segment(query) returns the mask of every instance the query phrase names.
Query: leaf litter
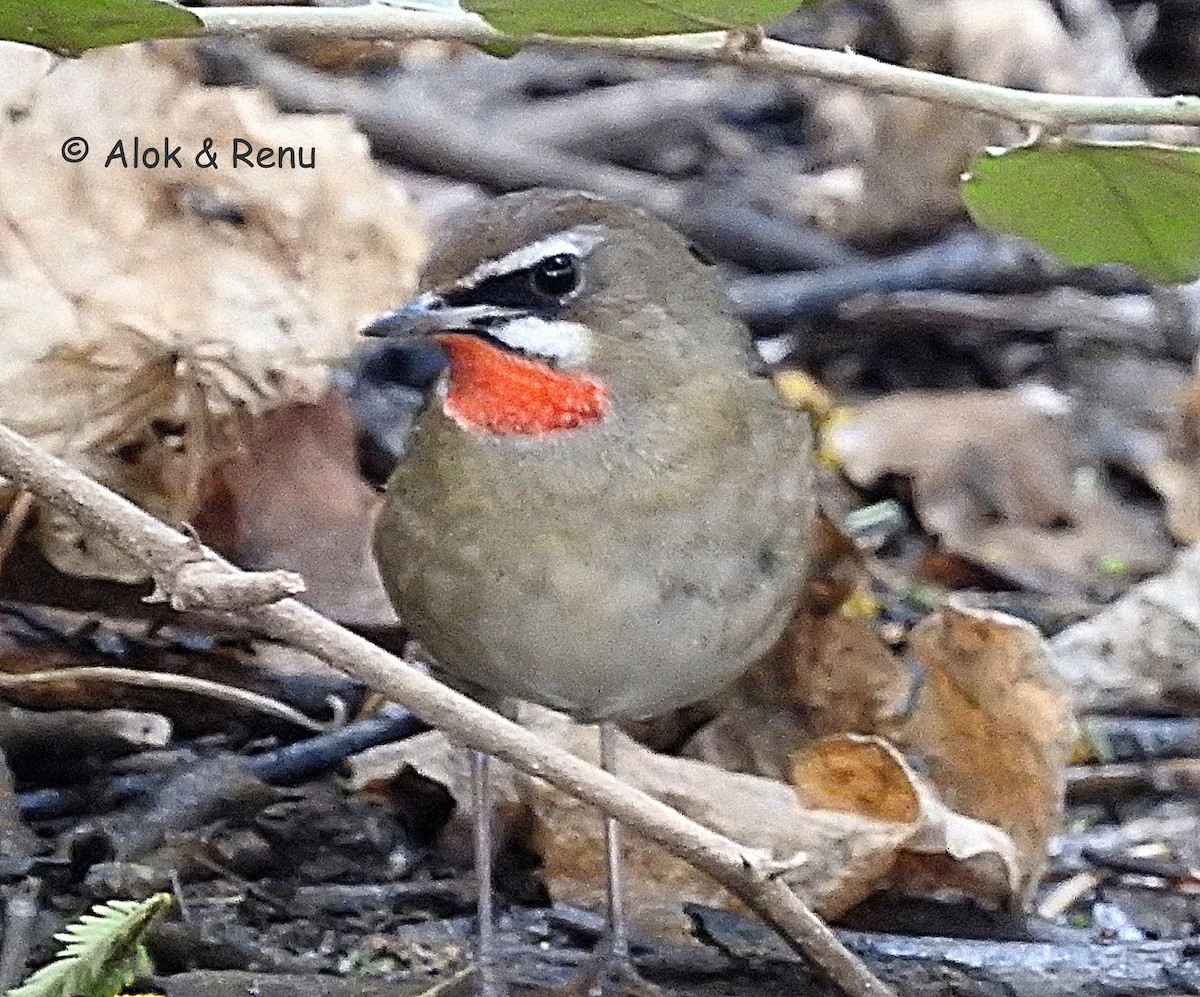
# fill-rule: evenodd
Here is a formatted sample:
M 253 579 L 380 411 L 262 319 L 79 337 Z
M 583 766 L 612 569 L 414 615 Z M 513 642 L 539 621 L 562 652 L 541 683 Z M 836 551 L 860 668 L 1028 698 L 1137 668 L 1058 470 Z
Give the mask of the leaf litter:
M 189 170 L 186 184 L 83 182 L 51 156 L 44 195 L 0 193 L 1 253 L 37 306 L 0 294 L 0 308 L 39 335 L 13 338 L 14 369 L 40 386 L 14 415 L 28 430 L 163 516 L 196 518 L 203 532 L 259 565 L 302 566 L 322 609 L 369 621 L 386 614 L 363 547 L 375 498 L 354 475 L 345 407 L 325 393 L 329 364 L 346 350 L 357 322 L 404 297 L 420 245 L 404 202 L 393 213 L 367 210 L 396 194 L 370 167 L 362 143 L 342 120 L 282 118 L 247 92 L 202 90 L 174 62 L 127 51 L 89 59 L 135 84 L 115 88 L 117 109 L 145 116 L 148 99 L 182 136 L 191 112 L 261 131 L 267 142 L 294 141 L 299 127 L 322 130 L 350 153 L 336 192 L 248 173 L 241 187 Z M 803 612 L 773 655 L 725 695 L 639 735 L 683 750 L 677 758 L 623 740 L 620 754 L 630 780 L 787 865 L 786 879 L 825 914 L 845 914 L 884 891 L 956 896 L 1018 910 L 1043 876 L 1048 843 L 1062 819 L 1068 757 L 1075 746 L 1070 706 L 1089 694 L 1113 650 L 1095 635 L 1096 670 L 1078 681 L 1067 665 L 1080 660 L 1062 635 L 1052 647 L 1021 621 L 970 604 L 882 591 L 875 559 L 834 541 Z M 1019 390 L 864 401 L 830 433 L 860 432 L 841 469 L 868 496 L 896 490 L 938 545 L 1029 591 L 1090 595 L 1160 569 L 1171 552 L 1166 538 L 1124 507 L 1116 485 L 1079 445 L 1074 427 Z M 237 897 L 268 943 L 257 952 L 279 973 L 298 969 L 286 950 L 334 965 L 327 950 L 374 931 L 341 965 L 395 967 L 420 946 L 462 957 L 464 934 L 450 927 L 441 950 L 383 901 L 361 913 L 277 925 L 290 888 L 313 889 L 332 904 L 330 884 L 378 891 L 394 870 L 460 870 L 468 811 L 463 757 L 436 732 L 353 760 L 351 785 L 371 790 L 338 801 L 311 788 L 255 811 L 253 829 L 232 809 L 188 846 L 224 870 L 205 885 L 188 884 L 209 933 Z M 796 198 L 831 230 L 874 245 L 959 210 L 949 197 L 960 151 L 929 140 L 920 169 L 897 169 L 913 157 L 893 101 L 882 97 L 866 111 L 846 98 L 841 111 L 875 129 L 854 154 L 828 146 L 829 182 L 864 163 L 844 215 Z M 998 30 L 968 4 L 946 4 L 940 22 L 931 5 L 889 4 L 926 57 L 982 79 L 1073 87 L 1078 52 L 1033 2 Z M 500 778 L 507 840 L 539 858 L 545 898 L 600 907 L 603 866 L 597 815 L 536 781 L 512 774 Z M 723 891 L 647 843 L 629 842 L 633 908 L 641 924 L 678 941 L 696 940 L 679 900 L 727 904 Z M 1186 536 L 1194 467 L 1185 418 L 1171 453 L 1142 472 L 1176 510 L 1176 536 Z M 19 87 L 29 134 L 61 142 L 68 103 L 34 72 Z M 135 570 L 77 545 L 64 526 L 41 524 L 57 565 L 82 574 L 133 579 Z M 520 715 L 555 742 L 594 759 L 596 733 L 537 710 Z M 1161 705 L 1171 665 L 1158 642 L 1138 659 L 1136 695 Z M 77 235 L 58 255 L 39 215 Z M 81 94 L 96 83 L 67 65 L 52 73 Z M 920 186 L 915 202 L 862 175 Z M 948 127 L 934 115 L 922 132 L 936 138 Z M 159 874 L 180 852 L 151 854 Z M 1162 601 L 1153 590 L 1137 604 L 1146 614 Z M 66 431 L 74 419 L 95 428 L 87 437 Z M 450 920 L 467 912 L 461 899 L 447 906 Z M 423 834 L 395 828 L 397 813 Z M 437 844 L 425 857 L 415 841 Z M 839 106 L 826 91 L 824 113 Z

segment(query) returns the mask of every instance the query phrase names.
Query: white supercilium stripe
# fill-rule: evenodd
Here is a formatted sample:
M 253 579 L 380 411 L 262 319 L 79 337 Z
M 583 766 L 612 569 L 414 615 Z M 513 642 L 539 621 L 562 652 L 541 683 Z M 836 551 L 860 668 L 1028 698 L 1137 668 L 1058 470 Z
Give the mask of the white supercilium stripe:
M 459 288 L 470 289 L 488 278 L 518 271 L 534 265 L 544 258 L 562 254 L 585 256 L 603 239 L 599 232 L 580 229 L 563 232 L 525 246 L 497 259 L 484 262 L 455 285 Z

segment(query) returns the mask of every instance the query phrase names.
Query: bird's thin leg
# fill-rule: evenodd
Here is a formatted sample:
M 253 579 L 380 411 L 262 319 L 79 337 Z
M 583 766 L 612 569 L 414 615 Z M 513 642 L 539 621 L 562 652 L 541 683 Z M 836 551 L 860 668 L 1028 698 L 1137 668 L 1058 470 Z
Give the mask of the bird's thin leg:
M 629 962 L 628 932 L 625 912 L 620 835 L 620 826 L 616 818 L 605 815 L 605 841 L 607 857 L 609 921 L 610 936 L 609 945 L 614 961 Z M 600 724 L 600 748 L 602 769 L 617 776 L 616 749 L 616 725 L 610 721 Z
M 663 997 L 663 991 L 641 977 L 633 965 L 630 952 L 624 893 L 620 826 L 614 818 L 605 815 L 605 838 L 608 878 L 609 934 L 605 950 L 580 980 L 586 984 L 586 993 L 591 997 L 597 997 L 603 992 L 605 983 L 609 981 L 616 983 L 619 993 L 633 997 Z M 610 774 L 617 775 L 616 745 L 617 741 L 617 728 L 614 723 L 606 722 L 600 725 L 601 766 Z
M 497 965 L 496 936 L 493 906 L 492 875 L 492 802 L 489 781 L 489 756 L 480 752 L 472 752 L 471 763 L 472 789 L 474 812 L 474 854 L 477 896 L 478 929 L 476 955 L 479 997 L 504 997 L 506 990 Z
M 627 997 L 665 997 L 664 991 L 641 977 L 631 961 L 625 905 L 619 823 L 614 818 L 605 815 L 605 839 L 608 879 L 609 929 L 608 936 L 592 955 L 579 975 L 553 991 L 560 997 L 602 997 L 609 982 L 616 985 L 612 992 Z M 616 753 L 617 729 L 615 724 L 607 722 L 600 724 L 600 745 L 601 765 L 609 774 L 617 775 Z

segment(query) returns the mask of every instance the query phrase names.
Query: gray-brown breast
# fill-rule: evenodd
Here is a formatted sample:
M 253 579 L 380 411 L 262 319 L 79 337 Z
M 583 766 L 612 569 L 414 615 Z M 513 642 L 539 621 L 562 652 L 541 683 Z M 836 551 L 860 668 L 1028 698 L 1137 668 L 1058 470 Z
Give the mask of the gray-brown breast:
M 556 437 L 520 441 L 461 430 L 434 406 L 419 420 L 409 455 L 392 476 L 375 538 L 383 578 L 403 620 L 448 671 L 496 693 L 531 699 L 587 719 L 643 717 L 698 700 L 732 679 L 773 642 L 793 610 L 805 567 L 812 500 L 807 421 L 784 406 L 769 383 L 743 369 L 719 369 L 690 378 L 605 424 Z

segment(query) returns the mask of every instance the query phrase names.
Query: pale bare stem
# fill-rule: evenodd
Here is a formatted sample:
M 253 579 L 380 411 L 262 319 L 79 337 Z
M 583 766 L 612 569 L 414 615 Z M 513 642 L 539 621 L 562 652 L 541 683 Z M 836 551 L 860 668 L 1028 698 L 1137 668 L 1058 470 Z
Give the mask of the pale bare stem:
M 847 994 L 856 997 L 896 997 L 787 886 L 747 860 L 745 847 L 693 821 L 666 804 L 626 784 L 446 686 L 406 662 L 290 598 L 266 605 L 232 611 L 196 606 L 198 610 L 246 625 L 316 656 L 345 671 L 443 731 L 458 743 L 501 759 L 600 809 L 721 882 L 773 927 L 790 946 L 820 968 Z M 196 560 L 197 552 L 188 538 L 6 427 L 0 426 L 0 473 L 147 566 L 155 577 L 171 577 L 183 562 Z M 235 579 L 245 574 L 207 549 L 199 551 L 205 563 Z
M 156 589 L 144 601 L 152 603 L 168 602 L 174 610 L 200 609 L 234 611 L 265 605 L 302 593 L 305 589 L 303 578 L 295 572 L 280 570 L 231 574 L 223 563 L 202 559 L 186 561 L 170 572 L 155 575 Z
M 735 64 L 756 72 L 813 77 L 875 91 L 953 106 L 1027 125 L 1041 125 L 1051 134 L 1072 126 L 1097 124 L 1200 125 L 1200 97 L 1107 97 L 1037 93 L 970 81 L 881 62 L 863 55 L 795 45 L 768 38 L 757 44 L 730 44 L 729 33 L 721 31 L 631 39 L 613 38 L 558 38 L 543 35 L 514 40 L 496 31 L 475 14 L 413 11 L 373 4 L 362 6 L 314 8 L 276 7 L 214 7 L 193 9 L 211 35 L 239 35 L 329 37 L 385 41 L 428 39 L 484 44 L 503 40 L 517 45 L 600 51 L 605 53 L 664 60 Z
M 198 695 L 227 702 L 282 719 L 313 732 L 322 732 L 328 729 L 326 725 L 312 719 L 305 714 L 282 702 L 253 692 L 213 681 L 189 676 L 109 666 L 78 666 L 16 674 L 0 672 L 0 689 L 68 681 L 102 681 L 142 687 L 166 689 Z
M 16 496 L 0 524 L 0 573 L 1 573 L 16 542 L 34 507 L 34 497 L 26 491 L 21 491 Z

